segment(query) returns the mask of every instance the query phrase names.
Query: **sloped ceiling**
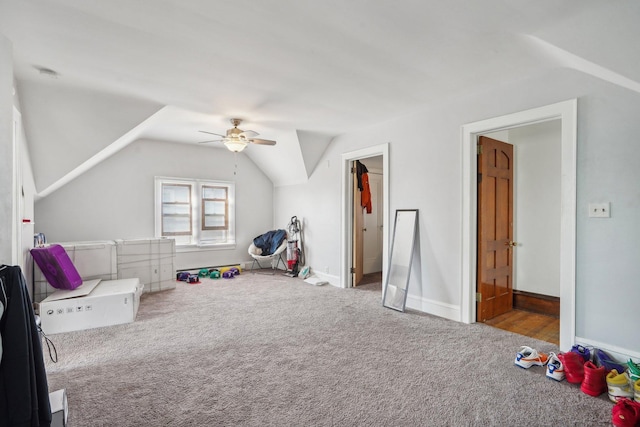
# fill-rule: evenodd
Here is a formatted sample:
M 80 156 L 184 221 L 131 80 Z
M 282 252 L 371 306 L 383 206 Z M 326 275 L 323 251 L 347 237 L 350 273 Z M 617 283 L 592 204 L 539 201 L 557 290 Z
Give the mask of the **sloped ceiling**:
M 162 106 L 151 102 L 114 95 L 104 92 L 96 92 L 73 86 L 69 87 L 44 81 L 35 81 L 23 87 L 20 93 L 21 105 L 28 113 L 24 118 L 25 123 L 29 128 L 30 151 L 34 153 L 31 165 L 37 173 L 34 177 L 36 188 L 45 190 L 88 159 L 106 149 L 123 135 L 159 110 Z
M 195 144 L 203 139 L 199 129 L 223 134 L 233 116 L 246 119 L 241 128 L 258 131 L 263 138 L 278 140 L 277 147 L 250 146 L 244 151 L 278 186 L 303 182 L 314 169 L 324 150 L 334 136 L 387 120 L 465 92 L 484 90 L 493 86 L 560 67 L 572 67 L 640 93 L 640 24 L 640 1 L 571 0 L 565 1 L 487 0 L 482 2 L 421 0 L 394 2 L 386 0 L 322 1 L 248 0 L 220 1 L 192 0 L 1 0 L 0 5 L 0 32 L 13 43 L 15 71 L 38 191 L 57 188 L 94 163 L 139 137 Z M 74 151 L 73 159 L 51 167 L 51 152 Z M 59 73 L 55 79 L 41 73 L 34 67 L 46 67 Z

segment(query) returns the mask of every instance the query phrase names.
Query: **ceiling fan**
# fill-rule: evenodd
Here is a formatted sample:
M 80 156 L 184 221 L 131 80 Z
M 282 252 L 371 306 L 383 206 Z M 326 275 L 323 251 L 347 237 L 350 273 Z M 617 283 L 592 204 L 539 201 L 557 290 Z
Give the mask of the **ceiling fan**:
M 223 142 L 228 149 L 233 152 L 241 152 L 248 144 L 271 145 L 275 145 L 277 141 L 255 138 L 254 137 L 260 134 L 251 130 L 242 130 L 238 128 L 243 119 L 233 118 L 230 121 L 234 127 L 226 131 L 226 135 L 223 135 L 211 132 L 199 130 L 200 132 L 221 137 L 221 139 L 211 140 L 199 142 L 200 143 Z

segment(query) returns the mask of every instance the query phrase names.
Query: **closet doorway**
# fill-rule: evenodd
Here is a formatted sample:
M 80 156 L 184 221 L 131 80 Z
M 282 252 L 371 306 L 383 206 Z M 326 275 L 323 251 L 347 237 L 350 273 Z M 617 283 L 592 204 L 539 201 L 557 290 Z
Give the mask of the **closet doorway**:
M 370 285 L 381 290 L 383 262 L 382 263 L 383 251 L 384 217 L 383 206 L 383 175 L 382 156 L 374 156 L 353 161 L 351 170 L 355 172 L 353 178 L 353 250 L 352 263 L 354 268 L 352 282 L 352 286 Z
M 356 286 L 355 274 L 356 265 L 360 265 L 362 277 L 366 269 L 369 274 L 376 274 L 380 277 L 384 277 L 388 262 L 388 231 L 389 181 L 388 177 L 389 166 L 388 162 L 389 144 L 386 143 L 342 154 L 342 225 L 341 270 L 340 279 L 341 287 L 348 288 Z M 370 181 L 370 190 L 375 192 L 376 201 L 372 201 L 372 215 L 375 208 L 378 215 L 366 217 L 370 215 L 362 212 L 359 190 L 352 169 L 356 160 L 369 165 L 371 169 L 370 180 L 374 180 L 373 189 Z M 356 214 L 362 214 L 361 223 L 356 224 L 357 219 Z M 375 280 L 375 276 L 367 276 L 366 281 Z M 373 246 L 365 242 L 365 232 L 367 242 L 374 241 Z M 378 243 L 381 239 L 381 249 Z M 367 222 L 365 228 L 365 218 Z

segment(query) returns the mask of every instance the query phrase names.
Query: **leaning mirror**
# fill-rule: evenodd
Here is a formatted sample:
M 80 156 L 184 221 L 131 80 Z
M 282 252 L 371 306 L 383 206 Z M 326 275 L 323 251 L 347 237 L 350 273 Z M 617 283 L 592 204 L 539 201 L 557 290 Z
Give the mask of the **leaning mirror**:
M 396 210 L 393 232 L 390 251 L 388 271 L 384 285 L 383 306 L 400 311 L 404 311 L 405 307 L 413 255 L 418 216 L 418 210 Z

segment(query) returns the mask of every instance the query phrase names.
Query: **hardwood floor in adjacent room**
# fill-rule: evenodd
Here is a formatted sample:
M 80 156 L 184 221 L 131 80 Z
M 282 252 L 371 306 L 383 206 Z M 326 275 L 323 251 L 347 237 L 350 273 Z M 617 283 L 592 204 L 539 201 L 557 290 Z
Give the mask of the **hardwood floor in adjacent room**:
M 559 346 L 559 335 L 560 323 L 559 318 L 552 316 L 516 309 L 497 317 L 486 322 L 487 325 L 533 338 L 542 340 Z M 361 290 L 382 292 L 382 272 L 364 274 L 362 281 L 355 289 Z
M 505 330 L 548 342 L 559 345 L 559 334 L 560 322 L 559 318 L 551 316 L 514 309 L 514 310 L 494 318 L 486 322 L 486 324 L 500 329 Z
M 373 272 L 375 273 L 364 274 L 360 282 L 355 289 L 373 291 L 382 291 L 382 272 Z

